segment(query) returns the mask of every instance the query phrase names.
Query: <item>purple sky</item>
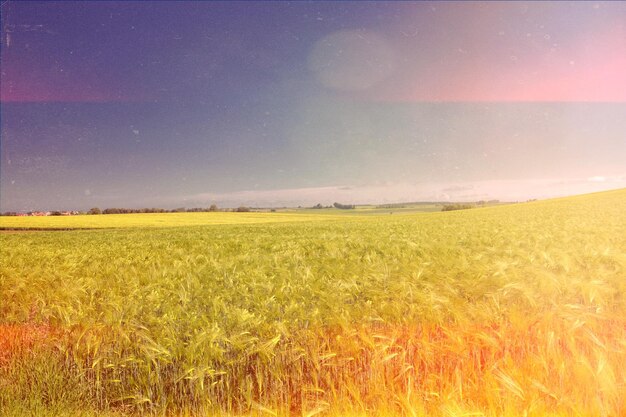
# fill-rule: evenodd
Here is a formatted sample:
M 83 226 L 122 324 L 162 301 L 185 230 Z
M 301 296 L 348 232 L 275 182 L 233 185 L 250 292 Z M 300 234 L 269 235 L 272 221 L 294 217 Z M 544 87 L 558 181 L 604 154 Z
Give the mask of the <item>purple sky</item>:
M 233 205 L 304 205 L 337 201 L 357 203 L 428 200 L 528 199 L 626 187 L 626 2 L 388 2 L 18 2 L 2 3 L 0 210 L 77 209 L 115 207 Z

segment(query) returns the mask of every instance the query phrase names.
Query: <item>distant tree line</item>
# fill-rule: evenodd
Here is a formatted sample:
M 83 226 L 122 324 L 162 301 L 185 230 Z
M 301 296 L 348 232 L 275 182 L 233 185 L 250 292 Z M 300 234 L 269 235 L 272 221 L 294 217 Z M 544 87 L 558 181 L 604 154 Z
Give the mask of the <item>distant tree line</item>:
M 442 210 L 443 211 L 449 211 L 460 210 L 469 209 L 477 207 L 477 205 L 472 203 L 454 203 L 452 204 L 447 204 L 443 205 Z
M 137 209 L 129 208 L 107 208 L 103 210 L 97 207 L 94 207 L 85 212 L 74 211 L 70 212 L 53 211 L 45 212 L 32 212 L 24 213 L 9 211 L 0 214 L 0 216 L 15 216 L 30 215 L 34 213 L 37 215 L 58 216 L 71 214 L 72 215 L 78 215 L 85 214 L 90 215 L 113 214 L 127 214 L 150 213 L 179 213 L 210 212 L 251 212 L 252 208 L 245 206 L 240 206 L 236 208 L 225 208 L 221 209 L 215 204 L 213 204 L 208 207 L 185 208 L 183 207 L 171 209 L 157 208 L 141 208 Z M 273 209 L 270 211 L 274 212 L 277 210 Z
M 343 204 L 335 202 L 333 205 L 335 208 L 340 209 L 355 209 L 355 205 L 351 205 Z
M 64 216 L 84 214 L 83 212 L 75 211 L 61 211 L 55 210 L 53 211 L 35 211 L 21 212 L 9 211 L 1 213 L 0 212 L 0 216 Z
M 249 207 L 245 206 L 241 206 L 231 209 L 219 209 L 216 204 L 213 204 L 207 208 L 195 207 L 197 208 L 183 208 L 185 207 L 171 209 L 155 208 L 143 208 L 139 209 L 119 208 L 109 208 L 102 210 L 96 207 L 89 210 L 87 214 L 95 215 L 100 214 L 120 214 L 143 213 L 181 213 L 188 212 L 186 213 L 199 212 L 215 212 L 219 211 L 224 212 L 249 212 L 253 210 Z
M 68 212 L 54 211 L 46 212 L 45 215 L 53 216 L 86 214 L 90 215 L 111 214 L 150 213 L 216 212 L 249 212 L 253 210 L 249 207 L 245 206 L 229 209 L 219 209 L 216 204 L 212 204 L 208 207 L 183 208 L 183 207 L 171 209 L 157 208 L 141 208 L 137 209 L 125 208 L 107 208 L 103 210 L 97 207 L 92 208 L 85 212 L 80 212 L 76 211 Z M 457 203 L 443 204 L 442 211 L 448 211 L 469 209 L 482 206 L 500 204 L 499 200 L 492 200 L 486 201 L 482 200 L 475 203 Z M 315 209 L 334 208 L 345 210 L 356 209 L 356 205 L 335 202 L 332 206 L 324 206 L 320 203 L 309 208 Z M 418 204 L 416 203 L 398 203 L 396 204 L 384 204 L 375 207 L 380 208 L 399 208 L 406 207 L 407 204 Z M 13 212 L 0 213 L 3 216 L 12 216 L 25 215 L 25 213 Z M 27 215 L 29 215 L 36 212 L 28 212 Z M 275 209 L 271 209 L 270 212 L 275 212 Z M 527 201 L 535 201 L 534 199 Z
M 500 204 L 500 200 L 492 200 L 484 201 L 486 200 L 481 200 L 474 203 L 456 203 L 444 204 L 441 211 L 446 211 L 461 210 L 487 206 Z
M 317 204 L 311 207 L 308 208 L 312 209 L 329 209 L 334 207 L 340 209 L 353 209 L 356 207 L 353 205 L 348 205 L 335 202 L 333 205 L 325 206 L 320 203 Z M 298 208 L 302 208 L 300 205 Z
M 143 213 L 170 213 L 193 212 L 213 212 L 220 211 L 217 206 L 217 205 L 213 204 L 207 208 L 202 208 L 198 207 L 194 208 L 183 208 L 185 207 L 171 209 L 155 208 L 142 208 L 138 209 L 122 208 L 107 208 L 103 210 L 99 208 L 95 207 L 90 209 L 86 214 L 92 215 L 105 214 L 120 214 Z
M 324 206 L 320 203 L 316 204 L 316 205 L 311 207 L 311 209 L 318 209 L 331 208 L 334 206 Z

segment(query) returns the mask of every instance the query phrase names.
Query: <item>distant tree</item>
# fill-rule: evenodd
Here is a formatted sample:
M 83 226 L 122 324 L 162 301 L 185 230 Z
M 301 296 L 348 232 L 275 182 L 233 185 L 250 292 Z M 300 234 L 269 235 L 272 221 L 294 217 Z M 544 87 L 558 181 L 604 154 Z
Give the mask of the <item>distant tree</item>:
M 353 209 L 356 207 L 353 205 L 347 205 L 335 202 L 333 205 L 335 208 L 340 209 Z
M 88 211 L 88 214 L 93 215 L 97 215 L 102 214 L 100 208 L 96 207 L 92 208 Z
M 315 209 L 322 209 L 323 207 L 321 203 L 319 203 L 317 204 L 311 208 Z
M 448 211 L 461 210 L 470 209 L 475 207 L 475 205 L 471 204 L 456 203 L 454 204 L 447 204 L 442 207 L 442 211 Z
M 236 209 L 237 212 L 250 212 L 250 208 L 249 207 L 241 206 Z
M 218 208 L 216 204 L 211 204 L 209 208 L 210 213 L 211 212 L 215 212 L 218 211 Z
M 63 214 L 59 211 L 51 211 L 50 214 L 52 216 L 60 216 Z

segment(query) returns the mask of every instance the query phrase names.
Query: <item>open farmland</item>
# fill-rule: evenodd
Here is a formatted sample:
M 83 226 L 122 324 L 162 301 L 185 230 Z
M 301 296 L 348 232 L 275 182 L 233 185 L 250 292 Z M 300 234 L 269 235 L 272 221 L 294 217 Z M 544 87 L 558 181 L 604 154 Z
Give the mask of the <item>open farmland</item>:
M 318 215 L 291 213 L 222 213 L 86 216 L 59 218 L 1 218 L 1 227 L 110 227 L 106 229 L 0 234 L 0 409 L 7 415 L 237 415 L 542 416 L 626 416 L 626 189 L 548 201 L 448 212 L 395 215 Z
M 334 213 L 262 213 L 248 212 L 244 213 L 224 212 L 176 213 L 111 214 L 103 215 L 57 216 L 6 216 L 0 217 L 0 229 L 10 230 L 45 229 L 98 229 L 121 228 L 145 228 L 199 226 L 214 225 L 274 223 L 311 221 L 320 220 L 328 220 L 334 217 L 341 218 L 342 213 L 334 209 Z

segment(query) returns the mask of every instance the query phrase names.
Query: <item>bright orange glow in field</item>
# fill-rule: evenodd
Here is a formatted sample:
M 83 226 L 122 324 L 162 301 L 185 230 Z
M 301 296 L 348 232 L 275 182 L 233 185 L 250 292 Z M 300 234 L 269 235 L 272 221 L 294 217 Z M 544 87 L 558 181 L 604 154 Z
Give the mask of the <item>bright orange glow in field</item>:
M 516 321 L 504 321 L 497 323 L 464 323 L 402 327 L 384 325 L 356 327 L 352 329 L 317 329 L 300 356 L 279 348 L 271 357 L 257 360 L 257 369 L 249 369 L 251 395 L 258 397 L 252 404 L 253 408 L 270 410 L 277 397 L 281 397 L 293 410 L 325 410 L 348 414 L 376 410 L 405 415 L 431 415 L 447 410 L 443 415 L 465 415 L 468 411 L 482 415 L 513 415 L 521 409 L 528 415 L 602 415 L 604 409 L 618 410 L 620 415 L 626 412 L 626 402 L 622 394 L 626 373 L 622 367 L 626 345 L 626 321 L 612 320 L 589 311 L 584 321 L 567 319 L 567 311 L 537 318 L 521 317 Z M 87 333 L 85 329 L 53 331 L 48 325 L 0 325 L 0 375 L 30 355 L 45 352 L 53 360 L 63 361 L 63 351 L 71 352 L 80 338 L 94 338 L 111 333 L 111 329 Z M 212 377 L 212 387 L 223 387 L 235 382 L 225 373 Z M 266 371 L 267 367 L 291 371 L 278 381 Z M 196 382 L 196 377 L 178 381 L 181 394 L 186 391 L 184 386 Z M 244 399 L 231 398 L 234 410 L 245 411 L 238 402 Z M 103 373 L 97 379 L 106 377 L 107 371 L 93 362 L 91 367 Z M 347 407 L 337 406 L 342 398 L 352 403 Z M 298 342 L 294 339 L 280 341 L 287 345 Z

